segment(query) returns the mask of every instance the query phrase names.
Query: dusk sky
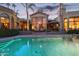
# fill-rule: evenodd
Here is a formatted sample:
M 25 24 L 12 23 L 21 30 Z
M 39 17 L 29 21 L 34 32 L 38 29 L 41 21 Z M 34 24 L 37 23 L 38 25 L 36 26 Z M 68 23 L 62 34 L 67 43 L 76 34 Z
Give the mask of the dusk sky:
M 74 11 L 78 10 L 79 12 L 79 3 L 66 3 L 63 5 L 67 5 L 65 7 L 67 11 Z M 15 5 L 17 6 L 16 9 L 16 10 L 20 10 L 18 11 L 19 15 L 17 15 L 21 18 L 26 18 L 24 19 L 28 18 L 26 16 L 25 8 L 19 3 Z M 49 19 L 53 19 L 53 18 L 57 17 L 57 15 L 58 9 L 56 8 L 51 11 L 49 11 L 45 10 L 44 12 L 48 14 L 49 14 Z M 50 4 L 46 3 L 37 3 L 39 4 L 34 4 L 38 7 L 43 7 L 47 5 L 51 6 L 55 6 L 59 4 L 57 3 L 48 3 Z M 33 11 L 29 9 L 29 15 L 33 13 Z M 1 5 L 6 6 L 4 7 L 8 7 L 4 4 L 0 4 Z M 34 9 L 36 13 L 37 8 L 34 8 Z M 12 7 L 9 8 L 14 9 Z

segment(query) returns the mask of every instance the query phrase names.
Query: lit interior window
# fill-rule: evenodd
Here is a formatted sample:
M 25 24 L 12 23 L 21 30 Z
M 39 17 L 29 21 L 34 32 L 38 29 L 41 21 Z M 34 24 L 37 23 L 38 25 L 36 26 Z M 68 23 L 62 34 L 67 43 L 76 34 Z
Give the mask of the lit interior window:
M 64 22 L 67 22 L 67 19 L 65 17 Z
M 79 28 L 79 22 L 75 22 L 76 25 L 75 26 L 78 30 Z
M 70 18 L 69 20 L 69 29 L 73 30 L 74 29 L 79 29 L 79 18 L 78 17 L 76 18 Z M 66 18 L 64 21 L 64 29 L 66 30 L 67 29 L 67 25 L 68 23 L 66 22 Z
M 76 19 L 74 18 L 70 18 L 69 21 L 74 21 Z
M 8 28 L 9 26 L 9 19 L 2 17 L 1 18 L 1 22 L 3 25 L 1 26 Z
M 78 17 L 74 19 L 76 20 L 74 21 L 78 21 L 79 23 L 79 18 Z

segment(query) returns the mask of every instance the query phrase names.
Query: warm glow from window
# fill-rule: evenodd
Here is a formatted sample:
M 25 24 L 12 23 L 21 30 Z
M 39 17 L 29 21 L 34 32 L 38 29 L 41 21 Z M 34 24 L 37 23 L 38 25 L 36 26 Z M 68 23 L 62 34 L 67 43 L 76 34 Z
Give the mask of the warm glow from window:
M 67 22 L 67 19 L 65 17 L 64 22 Z
M 34 31 L 36 29 L 33 25 L 32 28 Z
M 75 22 L 76 25 L 75 26 L 78 30 L 79 28 L 79 22 Z
M 41 30 L 41 31 L 46 29 L 47 24 L 46 26 L 47 23 L 47 19 L 42 17 L 35 17 L 37 18 L 32 18 L 32 30 L 37 30 L 37 31 Z
M 71 30 L 75 29 L 79 29 L 79 18 L 78 17 L 76 18 L 69 18 L 69 25 L 69 29 L 73 29 Z M 68 23 L 66 22 L 66 18 L 64 21 L 64 29 L 66 30 L 68 27 L 67 28 Z
M 69 21 L 74 21 L 76 19 L 74 18 L 70 18 Z
M 1 23 L 9 23 L 9 19 L 3 18 L 5 19 L 1 19 Z
M 74 29 L 75 27 L 74 22 L 69 22 L 69 28 L 70 28 Z
M 76 19 L 75 17 L 75 21 L 79 21 L 79 20 L 78 16 Z
M 6 19 L 3 17 L 1 17 L 1 19 Z
M 9 19 L 2 17 L 0 18 L 2 19 L 0 19 L 3 27 L 6 28 L 10 27 L 9 26 Z

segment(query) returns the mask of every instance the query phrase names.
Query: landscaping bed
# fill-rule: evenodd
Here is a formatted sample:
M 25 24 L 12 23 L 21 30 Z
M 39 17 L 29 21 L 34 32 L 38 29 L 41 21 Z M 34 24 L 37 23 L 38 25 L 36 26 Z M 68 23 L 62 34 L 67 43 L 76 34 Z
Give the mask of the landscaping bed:
M 0 33 L 0 37 L 5 37 L 14 36 L 19 34 L 19 30 L 11 29 L 2 30 L 1 28 Z
M 79 34 L 79 30 L 69 30 L 68 29 L 67 34 Z

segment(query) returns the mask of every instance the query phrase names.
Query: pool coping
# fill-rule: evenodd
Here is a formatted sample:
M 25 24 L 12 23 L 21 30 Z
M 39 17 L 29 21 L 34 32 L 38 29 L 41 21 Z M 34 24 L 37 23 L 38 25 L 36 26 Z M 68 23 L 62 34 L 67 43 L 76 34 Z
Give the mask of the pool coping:
M 72 37 L 72 35 L 70 34 L 57 34 L 53 35 L 20 35 L 9 37 L 4 38 L 0 38 L 0 41 L 4 41 L 11 40 L 15 38 L 24 37 L 51 37 L 55 38 L 64 37 L 69 38 L 67 37 Z

